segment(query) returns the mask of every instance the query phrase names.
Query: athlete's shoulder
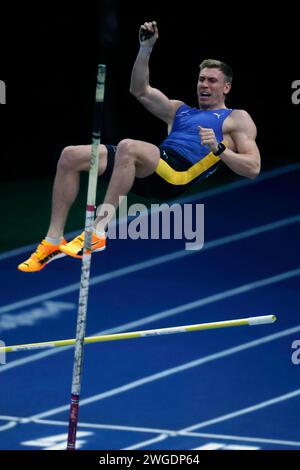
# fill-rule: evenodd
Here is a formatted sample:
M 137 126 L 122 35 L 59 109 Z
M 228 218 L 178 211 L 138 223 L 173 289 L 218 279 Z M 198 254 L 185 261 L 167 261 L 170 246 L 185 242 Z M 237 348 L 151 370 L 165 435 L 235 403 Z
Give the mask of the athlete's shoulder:
M 232 111 L 232 112 L 229 116 L 229 118 L 231 131 L 235 132 L 243 132 L 251 134 L 256 135 L 257 129 L 256 131 L 256 126 L 251 116 L 246 110 L 240 109 L 236 109 Z
M 249 112 L 243 109 L 232 109 L 232 111 L 230 115 L 234 120 L 252 120 L 252 118 L 249 113 Z
M 180 109 L 180 111 L 184 109 L 190 109 L 188 105 L 182 101 L 178 100 L 170 100 L 172 104 L 173 108 L 176 114 Z

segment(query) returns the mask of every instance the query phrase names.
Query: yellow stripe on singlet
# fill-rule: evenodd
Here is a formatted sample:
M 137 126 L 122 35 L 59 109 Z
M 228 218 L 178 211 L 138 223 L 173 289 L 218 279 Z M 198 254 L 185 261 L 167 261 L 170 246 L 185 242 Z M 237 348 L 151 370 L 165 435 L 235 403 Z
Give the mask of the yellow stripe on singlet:
M 198 162 L 185 171 L 178 171 L 173 169 L 167 162 L 160 158 L 158 165 L 156 169 L 156 173 L 162 178 L 169 183 L 175 185 L 185 185 L 192 181 L 210 168 L 214 165 L 219 161 L 220 161 L 220 157 L 216 156 L 211 152 Z

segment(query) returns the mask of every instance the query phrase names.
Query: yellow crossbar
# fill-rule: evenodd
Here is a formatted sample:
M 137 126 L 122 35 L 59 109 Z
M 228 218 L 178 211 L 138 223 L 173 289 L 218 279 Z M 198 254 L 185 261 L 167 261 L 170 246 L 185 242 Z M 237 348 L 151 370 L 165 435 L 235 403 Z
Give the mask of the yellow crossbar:
M 123 340 L 148 337 L 153 336 L 158 336 L 171 334 L 191 332 L 212 329 L 232 327 L 243 326 L 251 326 L 263 324 L 272 323 L 276 321 L 276 315 L 266 315 L 260 316 L 246 318 L 215 322 L 189 325 L 157 329 L 111 334 L 99 336 L 86 337 L 83 342 L 86 344 L 110 341 Z M 0 354 L 5 353 L 23 351 L 70 346 L 75 345 L 76 341 L 75 339 L 66 339 L 64 340 L 57 340 L 53 341 L 18 345 L 8 346 L 0 348 Z

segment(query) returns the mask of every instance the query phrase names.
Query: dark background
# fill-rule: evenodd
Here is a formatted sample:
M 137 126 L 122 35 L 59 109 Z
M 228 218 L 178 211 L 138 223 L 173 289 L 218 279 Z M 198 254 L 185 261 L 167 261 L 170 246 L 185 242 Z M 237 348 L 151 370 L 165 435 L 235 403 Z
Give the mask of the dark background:
M 297 142 L 300 108 L 291 103 L 291 83 L 300 77 L 297 47 L 297 14 L 280 7 L 263 17 L 260 6 L 241 4 L 237 9 L 232 5 L 187 1 L 177 4 L 169 1 L 153 2 L 123 2 L 116 0 L 102 0 L 79 3 L 66 1 L 22 6 L 18 5 L 6 7 L 2 15 L 0 79 L 7 83 L 7 104 L 0 107 L 1 123 L 1 181 L 54 177 L 58 156 L 65 145 L 90 143 L 97 63 L 102 62 L 107 64 L 105 115 L 102 142 L 117 143 L 120 139 L 128 137 L 142 139 L 157 144 L 166 136 L 165 125 L 147 112 L 129 93 L 130 72 L 138 49 L 138 28 L 146 20 L 157 20 L 160 36 L 150 61 L 151 83 L 172 98 L 179 99 L 197 107 L 196 84 L 199 63 L 205 58 L 216 58 L 229 63 L 234 71 L 233 88 L 226 106 L 246 109 L 252 116 L 258 128 L 258 144 L 261 151 L 263 170 L 297 161 L 299 153 Z

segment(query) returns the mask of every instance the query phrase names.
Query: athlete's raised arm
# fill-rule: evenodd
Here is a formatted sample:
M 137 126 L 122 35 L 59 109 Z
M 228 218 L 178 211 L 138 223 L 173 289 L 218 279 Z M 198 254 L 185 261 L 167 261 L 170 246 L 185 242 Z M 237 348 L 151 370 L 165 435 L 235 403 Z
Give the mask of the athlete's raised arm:
M 139 36 L 140 48 L 132 70 L 130 87 L 130 91 L 147 110 L 165 122 L 170 126 L 172 123 L 178 107 L 184 103 L 178 100 L 171 100 L 163 93 L 159 90 L 150 86 L 149 81 L 149 61 L 153 47 L 158 38 L 158 28 L 156 22 L 152 21 L 153 22 L 146 22 L 140 27 Z

